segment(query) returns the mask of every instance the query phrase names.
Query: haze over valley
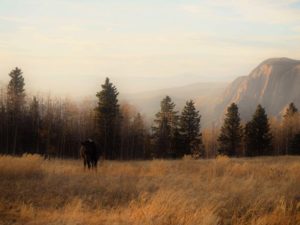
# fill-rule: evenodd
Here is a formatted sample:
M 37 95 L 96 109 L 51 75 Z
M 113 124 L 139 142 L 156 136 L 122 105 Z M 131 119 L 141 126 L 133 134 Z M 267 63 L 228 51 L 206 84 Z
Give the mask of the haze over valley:
M 228 83 L 209 82 L 207 83 L 197 83 L 189 85 L 152 91 L 130 94 L 123 94 L 124 100 L 134 105 L 151 120 L 159 109 L 159 102 L 164 96 L 169 95 L 175 102 L 179 111 L 182 108 L 186 101 L 190 99 L 194 100 L 204 119 L 203 123 L 204 127 L 211 126 L 213 123 L 220 124 L 227 107 L 233 102 L 237 103 L 240 109 L 241 118 L 245 121 L 249 119 L 258 104 L 262 104 L 270 116 L 278 117 L 282 116 L 285 108 L 290 102 L 294 102 L 296 105 L 300 105 L 300 60 L 291 59 L 282 57 L 280 58 L 272 58 L 264 60 L 246 76 L 241 76 Z

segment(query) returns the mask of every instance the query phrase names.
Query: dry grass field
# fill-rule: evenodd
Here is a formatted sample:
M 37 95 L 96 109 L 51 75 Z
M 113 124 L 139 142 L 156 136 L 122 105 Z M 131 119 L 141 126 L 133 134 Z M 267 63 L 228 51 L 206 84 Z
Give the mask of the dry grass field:
M 91 225 L 95 224 L 120 225 L 134 224 L 139 225 L 187 225 L 206 224 L 204 225 L 231 224 L 239 225 L 248 224 L 289 225 L 300 224 L 300 157 L 272 157 L 248 159 L 229 159 L 225 157 L 221 157 L 214 160 L 193 160 L 189 159 L 169 161 L 162 160 L 129 162 L 105 161 L 100 164 L 97 171 L 83 171 L 82 162 L 74 160 L 55 160 L 45 161 L 38 155 L 28 155 L 19 158 L 7 156 L 0 157 L 0 224 L 38 225 L 42 224 L 61 225 Z

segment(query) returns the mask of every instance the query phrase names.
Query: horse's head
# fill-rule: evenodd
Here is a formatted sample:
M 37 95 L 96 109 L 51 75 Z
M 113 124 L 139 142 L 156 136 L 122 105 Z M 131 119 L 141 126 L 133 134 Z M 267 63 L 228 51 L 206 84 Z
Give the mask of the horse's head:
M 81 141 L 81 145 L 86 147 L 90 142 L 89 140 L 84 140 L 86 141 Z
M 95 142 L 91 139 L 90 138 L 84 141 L 81 141 L 81 145 L 86 148 L 93 148 L 95 146 Z

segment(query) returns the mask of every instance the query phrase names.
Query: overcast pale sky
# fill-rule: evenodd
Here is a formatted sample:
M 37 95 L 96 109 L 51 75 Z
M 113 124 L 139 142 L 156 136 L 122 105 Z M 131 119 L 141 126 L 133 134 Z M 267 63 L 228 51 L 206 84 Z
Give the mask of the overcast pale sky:
M 272 57 L 287 57 L 300 59 L 300 0 L 205 0 L 201 1 L 173 0 L 138 0 L 123 0 L 119 1 L 103 0 L 0 0 L 0 82 L 7 83 L 9 71 L 18 65 L 23 71 L 27 86 L 33 90 L 50 91 L 55 94 L 84 95 L 92 95 L 99 88 L 106 76 L 110 77 L 121 92 L 135 92 L 160 88 L 177 86 L 202 81 L 229 81 L 240 75 L 245 75 L 264 59 Z

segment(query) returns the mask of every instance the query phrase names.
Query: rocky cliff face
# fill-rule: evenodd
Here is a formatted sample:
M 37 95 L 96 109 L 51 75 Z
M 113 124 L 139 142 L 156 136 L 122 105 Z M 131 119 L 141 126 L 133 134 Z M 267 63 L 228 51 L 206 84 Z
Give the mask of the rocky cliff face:
M 257 105 L 260 104 L 264 107 L 270 116 L 278 116 L 286 105 L 291 102 L 294 102 L 300 109 L 300 61 L 286 58 L 272 58 L 263 62 L 251 72 L 248 76 L 240 77 L 231 83 L 225 91 L 219 102 L 215 108 L 215 118 L 220 118 L 226 110 L 227 106 L 233 102 L 237 103 L 239 107 L 242 119 L 249 119 L 253 113 Z

